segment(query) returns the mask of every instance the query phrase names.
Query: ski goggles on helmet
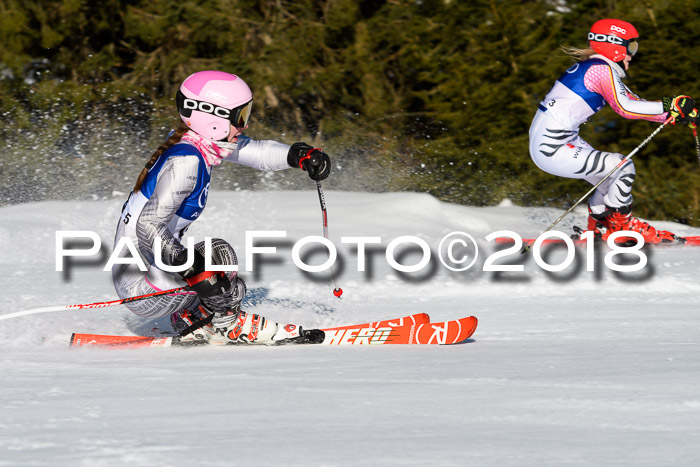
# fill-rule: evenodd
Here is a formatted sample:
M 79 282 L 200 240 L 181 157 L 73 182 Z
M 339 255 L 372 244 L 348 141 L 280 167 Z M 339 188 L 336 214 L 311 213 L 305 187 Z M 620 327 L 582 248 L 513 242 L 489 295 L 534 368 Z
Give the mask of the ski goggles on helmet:
M 633 57 L 637 53 L 639 45 L 637 39 L 638 38 L 628 39 L 624 39 L 612 34 L 606 34 L 589 32 L 588 37 L 588 41 L 597 42 L 605 44 L 611 44 L 614 46 L 620 46 L 625 47 L 626 53 Z
M 213 115 L 228 120 L 237 128 L 243 128 L 247 127 L 252 110 L 253 99 L 246 103 L 232 109 L 228 109 L 224 107 L 218 106 L 209 102 L 188 98 L 182 92 L 178 90 L 176 97 L 176 104 L 179 112 L 183 117 L 187 118 L 191 116 L 193 110 L 195 110 Z

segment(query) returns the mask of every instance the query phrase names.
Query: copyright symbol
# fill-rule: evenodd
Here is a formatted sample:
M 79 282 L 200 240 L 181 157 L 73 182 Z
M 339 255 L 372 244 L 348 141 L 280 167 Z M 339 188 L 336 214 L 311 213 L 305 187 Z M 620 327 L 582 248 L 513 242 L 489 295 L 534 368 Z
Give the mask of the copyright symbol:
M 447 268 L 453 271 L 464 271 L 473 266 L 478 256 L 478 247 L 474 238 L 466 232 L 456 231 L 445 236 L 441 241 L 438 248 L 438 256 L 442 264 Z M 444 260 L 446 255 L 448 261 Z

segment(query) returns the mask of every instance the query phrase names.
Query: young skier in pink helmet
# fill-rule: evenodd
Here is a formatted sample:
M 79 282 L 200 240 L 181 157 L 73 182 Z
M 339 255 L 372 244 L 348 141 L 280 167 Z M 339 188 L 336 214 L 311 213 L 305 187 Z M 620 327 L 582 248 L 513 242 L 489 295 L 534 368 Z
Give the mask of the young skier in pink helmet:
M 330 174 L 331 162 L 327 154 L 304 143 L 296 143 L 291 146 L 275 141 L 257 141 L 243 135 L 242 131 L 247 128 L 253 103 L 252 91 L 239 76 L 220 71 L 200 71 L 185 79 L 176 96 L 177 107 L 182 123 L 154 153 L 139 176 L 133 190 L 123 208 L 115 239 L 115 245 L 124 237 L 128 237 L 149 269 L 145 274 L 135 264 L 115 264 L 112 271 L 115 288 L 121 299 L 188 285 L 190 292 L 125 304 L 130 310 L 141 317 L 154 318 L 170 316 L 175 332 L 194 329 L 182 338 L 217 344 L 241 343 L 270 344 L 293 342 L 320 342 L 324 332 L 317 330 L 306 330 L 294 325 L 281 325 L 259 316 L 241 311 L 240 304 L 246 292 L 245 282 L 234 272 L 218 272 L 205 270 L 205 242 L 195 244 L 194 258 L 190 258 L 181 241 L 190 224 L 198 218 L 206 205 L 212 168 L 224 162 L 232 162 L 264 170 L 280 170 L 292 167 L 306 171 L 312 180 L 323 180 Z M 212 265 L 238 265 L 237 257 L 232 247 L 224 240 L 212 239 L 210 259 Z M 166 272 L 172 266 L 181 267 L 182 272 Z M 162 259 L 163 268 L 156 266 L 156 256 Z M 130 252 L 123 251 L 122 256 L 130 256 Z
M 536 165 L 545 172 L 562 177 L 583 179 L 594 185 L 609 173 L 624 156 L 595 149 L 578 135 L 580 126 L 608 103 L 616 113 L 627 119 L 642 119 L 654 122 L 663 122 L 671 115 L 675 117 L 674 123 L 695 124 L 697 113 L 693 99 L 684 95 L 657 101 L 645 101 L 633 93 L 622 81 L 637 50 L 639 34 L 632 24 L 618 19 L 604 19 L 594 23 L 588 35 L 589 49 L 564 48 L 568 53 L 580 60 L 561 75 L 539 105 L 530 129 L 530 154 Z M 606 239 L 614 231 L 627 230 L 639 232 L 647 243 L 674 242 L 677 238 L 673 233 L 656 229 L 647 223 L 632 216 L 632 186 L 636 176 L 633 162 L 629 161 L 598 187 L 588 202 L 589 211 L 588 230 L 593 230 L 598 238 Z

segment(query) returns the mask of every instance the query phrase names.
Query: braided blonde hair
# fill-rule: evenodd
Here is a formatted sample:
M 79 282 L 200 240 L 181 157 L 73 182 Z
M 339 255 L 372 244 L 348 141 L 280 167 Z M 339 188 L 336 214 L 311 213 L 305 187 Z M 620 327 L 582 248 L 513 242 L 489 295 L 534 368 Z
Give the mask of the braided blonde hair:
M 182 137 L 189 129 L 183 122 L 180 122 L 176 129 L 171 133 L 163 144 L 161 144 L 153 154 L 139 175 L 133 190 L 135 193 L 139 191 L 150 169 L 151 169 L 158 159 L 166 150 L 180 141 Z

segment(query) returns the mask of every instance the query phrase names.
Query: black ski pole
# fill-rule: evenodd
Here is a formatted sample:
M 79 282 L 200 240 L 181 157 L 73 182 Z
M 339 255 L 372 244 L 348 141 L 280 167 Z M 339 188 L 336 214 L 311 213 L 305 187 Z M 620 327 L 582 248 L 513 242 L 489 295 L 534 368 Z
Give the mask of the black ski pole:
M 329 241 L 328 232 L 327 211 L 325 199 L 324 195 L 320 181 L 316 181 L 317 190 L 321 207 L 323 226 L 324 238 Z M 340 297 L 343 293 L 343 290 L 338 286 L 336 277 L 334 269 L 332 265 L 330 266 L 331 272 L 334 284 L 334 288 L 333 293 L 336 297 Z

